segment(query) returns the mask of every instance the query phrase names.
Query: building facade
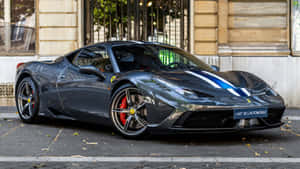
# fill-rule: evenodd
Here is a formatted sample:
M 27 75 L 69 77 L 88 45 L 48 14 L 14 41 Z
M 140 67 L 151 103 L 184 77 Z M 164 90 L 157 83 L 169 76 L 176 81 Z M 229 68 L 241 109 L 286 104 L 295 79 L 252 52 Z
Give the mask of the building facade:
M 218 65 L 222 71 L 239 70 L 252 72 L 265 80 L 283 96 L 288 106 L 293 107 L 300 107 L 300 56 L 300 0 L 120 0 L 4 0 L 0 0 L 0 88 L 2 96 L 11 94 L 11 87 L 13 83 L 16 66 L 19 62 L 35 60 L 44 60 L 53 59 L 85 45 L 108 40 L 138 40 L 155 41 L 172 44 L 194 53 L 209 64 Z

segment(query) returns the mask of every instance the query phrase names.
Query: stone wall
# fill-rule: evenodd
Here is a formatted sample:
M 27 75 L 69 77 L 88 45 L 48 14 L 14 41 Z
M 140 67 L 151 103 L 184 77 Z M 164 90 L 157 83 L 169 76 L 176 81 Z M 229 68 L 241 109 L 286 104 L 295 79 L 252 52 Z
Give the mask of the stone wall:
M 37 53 L 42 56 L 57 56 L 65 54 L 76 49 L 82 45 L 82 34 L 81 29 L 82 17 L 81 19 L 82 14 L 80 13 L 82 10 L 82 0 L 36 0 L 37 4 L 37 19 L 38 45 Z
M 217 55 L 217 28 L 218 22 L 217 11 L 218 13 L 217 6 L 217 0 L 194 0 L 193 10 L 194 10 L 194 42 L 193 47 L 194 45 L 194 52 L 195 54 L 204 55 Z
M 194 17 L 193 24 L 193 37 L 194 54 L 203 55 L 236 56 L 287 56 L 292 53 L 290 49 L 290 26 L 289 22 L 290 14 L 290 0 L 208 0 L 193 0 L 193 13 Z

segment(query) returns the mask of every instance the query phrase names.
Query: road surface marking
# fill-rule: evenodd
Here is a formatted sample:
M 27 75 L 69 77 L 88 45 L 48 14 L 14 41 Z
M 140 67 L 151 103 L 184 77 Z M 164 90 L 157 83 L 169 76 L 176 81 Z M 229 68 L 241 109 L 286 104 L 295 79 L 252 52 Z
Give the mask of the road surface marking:
M 110 162 L 125 162 L 129 163 L 150 162 L 154 162 L 177 163 L 217 163 L 215 162 L 224 163 L 300 163 L 300 158 L 287 158 L 273 157 L 259 158 L 237 157 L 181 157 L 139 157 L 141 156 L 135 157 L 126 157 L 122 156 L 114 157 L 107 157 L 103 156 L 93 157 L 84 157 L 79 155 L 77 156 L 41 156 L 37 157 L 25 156 L 17 156 L 13 157 L 13 156 L 4 157 L 4 156 L 0 157 L 0 162 Z
M 19 124 L 19 125 L 10 129 L 6 132 L 4 134 L 0 135 L 0 138 L 3 138 L 7 136 L 11 133 L 15 131 L 19 128 L 24 126 L 24 124 Z
M 52 145 L 56 142 L 57 142 L 57 141 L 61 134 L 63 130 L 63 128 L 59 129 L 59 131 L 57 133 L 56 137 L 51 141 L 47 147 L 48 148 L 42 148 L 43 151 L 49 151 Z
M 294 121 L 299 121 L 300 120 L 300 116 L 284 116 L 283 119 L 285 120 L 286 119 Z

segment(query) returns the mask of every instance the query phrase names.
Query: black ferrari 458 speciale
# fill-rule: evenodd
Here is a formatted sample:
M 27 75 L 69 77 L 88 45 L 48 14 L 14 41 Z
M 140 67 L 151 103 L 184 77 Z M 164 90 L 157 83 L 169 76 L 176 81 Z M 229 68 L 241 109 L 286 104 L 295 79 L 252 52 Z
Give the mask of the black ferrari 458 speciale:
M 187 133 L 214 132 L 228 132 L 274 128 L 282 125 L 281 119 L 285 109 L 284 102 L 281 96 L 277 93 L 265 82 L 256 76 L 250 73 L 238 71 L 220 72 L 216 66 L 210 66 L 202 62 L 195 56 L 181 49 L 164 44 L 134 41 L 112 41 L 84 47 L 64 56 L 60 57 L 53 61 L 21 63 L 17 66 L 15 90 L 16 103 L 20 118 L 27 123 L 35 122 L 39 116 L 54 118 L 76 120 L 101 124 L 111 125 L 124 136 L 128 138 L 136 138 L 152 132 Z

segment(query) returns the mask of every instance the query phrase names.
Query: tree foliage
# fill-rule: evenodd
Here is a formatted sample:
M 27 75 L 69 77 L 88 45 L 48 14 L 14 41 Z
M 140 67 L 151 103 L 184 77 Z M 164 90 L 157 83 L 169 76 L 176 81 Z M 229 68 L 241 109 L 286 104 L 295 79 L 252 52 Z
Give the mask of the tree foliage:
M 124 7 L 127 6 L 127 0 L 94 0 L 93 3 L 94 3 L 93 8 L 93 19 L 94 25 L 108 25 L 110 22 L 110 18 L 112 23 L 113 24 L 119 23 L 123 23 L 127 22 L 128 17 L 127 16 L 127 12 Z M 123 11 L 121 11 L 121 9 L 123 6 Z M 123 16 L 122 18 L 120 17 Z
M 138 5 L 140 16 L 139 20 L 144 23 L 144 12 L 148 13 L 147 14 L 147 23 L 148 21 L 147 27 L 149 33 L 152 26 L 158 27 L 162 30 L 163 25 L 168 24 L 162 22 L 167 22 L 167 20 L 162 18 L 164 17 L 171 16 L 171 18 L 179 18 L 181 13 L 178 2 L 181 2 L 177 0 L 147 0 L 145 5 L 143 0 L 138 1 L 139 4 L 134 4 L 138 2 L 134 0 L 130 0 L 130 5 L 127 0 L 90 0 L 91 4 L 91 10 L 93 14 L 93 24 L 97 30 L 94 31 L 99 31 L 101 27 L 105 26 L 106 29 L 111 29 L 112 36 L 116 36 L 117 30 L 125 32 L 129 30 L 126 30 L 127 24 L 129 19 L 133 21 L 136 13 L 137 12 L 136 5 Z M 130 15 L 128 15 L 128 5 L 131 7 Z M 153 22 L 151 26 L 151 21 Z

